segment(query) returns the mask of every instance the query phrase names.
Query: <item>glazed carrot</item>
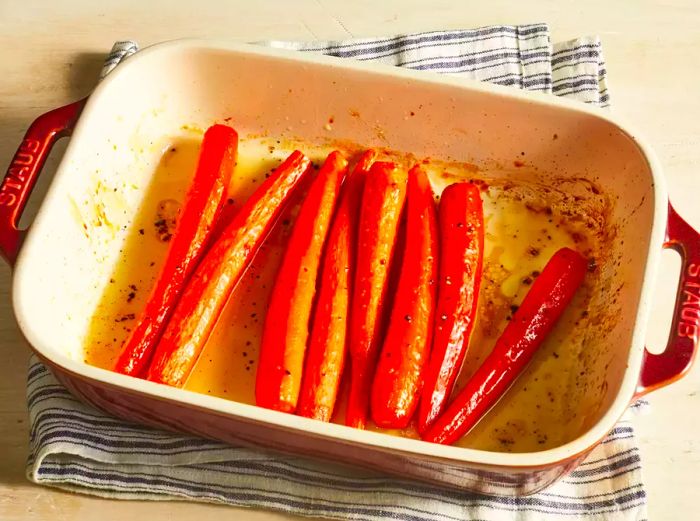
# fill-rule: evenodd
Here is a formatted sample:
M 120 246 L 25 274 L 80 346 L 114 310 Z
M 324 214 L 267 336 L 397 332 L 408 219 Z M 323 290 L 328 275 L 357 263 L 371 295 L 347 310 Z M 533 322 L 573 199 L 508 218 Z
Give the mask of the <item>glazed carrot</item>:
M 310 169 L 311 161 L 300 152 L 296 151 L 289 156 L 247 201 L 211 247 L 197 267 L 173 313 L 158 345 L 147 375 L 148 380 L 180 387 L 184 384 L 196 362 L 222 310 L 233 290 L 294 191 L 299 182 Z
M 361 157 L 345 184 L 331 228 L 325 250 L 321 272 L 320 285 L 303 375 L 297 414 L 327 422 L 331 420 L 345 363 L 350 299 L 355 260 L 357 233 L 357 218 L 365 178 L 376 155 L 375 150 L 368 150 Z
M 435 316 L 435 324 L 431 356 L 424 377 L 424 386 L 418 413 L 418 431 L 423 434 L 443 411 L 452 392 L 454 384 L 463 362 L 474 323 L 482 274 L 484 238 L 483 211 L 479 188 L 471 183 L 457 183 L 449 186 L 442 192 L 439 210 L 439 226 L 441 239 L 438 298 Z
M 295 412 L 301 384 L 304 359 L 309 332 L 311 314 L 322 251 L 330 225 L 338 194 L 347 170 L 347 161 L 338 151 L 330 153 L 312 184 L 302 205 L 292 231 L 281 266 L 277 275 L 266 316 L 256 378 L 256 405 L 286 412 Z
M 114 366 L 114 371 L 125 374 L 140 377 L 146 372 L 163 329 L 186 283 L 212 234 L 214 223 L 223 205 L 237 154 L 238 135 L 232 128 L 222 125 L 214 125 L 205 132 L 194 177 L 184 200 L 173 236 L 167 252 L 164 264 L 135 327 L 126 341 Z
M 579 253 L 568 248 L 561 248 L 549 261 L 534 283 L 520 306 L 497 341 L 492 351 L 448 408 L 422 436 L 423 440 L 450 445 L 469 431 L 505 393 L 524 369 L 566 308 L 583 281 L 587 268 L 587 262 Z
M 435 202 L 428 178 L 419 166 L 414 166 L 408 173 L 406 224 L 406 243 L 390 321 L 373 381 L 371 400 L 372 419 L 380 427 L 400 429 L 407 427 L 417 407 L 423 380 L 422 375 L 430 353 L 436 292 L 437 258 L 437 231 Z
M 365 428 L 373 375 L 381 341 L 380 330 L 384 310 L 389 268 L 391 263 L 406 193 L 407 174 L 389 162 L 376 162 L 372 166 L 366 180 L 363 192 L 358 230 L 358 246 L 355 279 L 351 309 L 350 343 L 351 375 L 346 420 L 347 425 L 359 428 Z

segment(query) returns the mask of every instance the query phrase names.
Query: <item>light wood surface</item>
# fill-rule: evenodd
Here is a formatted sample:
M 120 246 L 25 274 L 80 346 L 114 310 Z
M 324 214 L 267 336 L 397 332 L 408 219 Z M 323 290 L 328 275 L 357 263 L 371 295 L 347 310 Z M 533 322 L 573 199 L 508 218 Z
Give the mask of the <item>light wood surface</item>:
M 554 42 L 592 33 L 602 36 L 614 109 L 649 139 L 665 168 L 671 199 L 683 217 L 700 229 L 700 210 L 697 193 L 700 188 L 700 97 L 697 86 L 700 79 L 700 4 L 693 0 L 566 1 L 478 2 L 395 0 L 383 2 L 364 0 L 354 2 L 325 0 L 283 1 L 204 1 L 192 2 L 124 0 L 112 4 L 85 0 L 46 2 L 0 0 L 0 168 L 3 172 L 29 123 L 40 113 L 86 95 L 93 86 L 103 58 L 114 40 L 131 38 L 143 45 L 184 36 L 218 37 L 241 41 L 275 38 L 299 39 L 336 38 L 447 28 L 464 28 L 490 24 L 549 22 Z M 4 265 L 0 267 L 0 487 L 0 520 L 69 520 L 145 518 L 152 521 L 189 518 L 274 520 L 291 519 L 280 514 L 207 505 L 174 503 L 118 502 L 60 492 L 28 483 L 23 473 L 27 449 L 27 421 L 24 392 L 28 350 L 15 325 L 10 302 L 10 270 Z M 649 498 L 650 520 L 697 519 L 696 493 L 700 464 L 700 368 L 699 364 L 684 380 L 651 395 L 652 413 L 636 419 Z M 673 298 L 678 262 L 670 253 L 660 277 L 655 313 L 648 335 L 650 345 L 661 346 L 665 340 Z M 44 174 L 33 206 L 40 200 L 49 176 Z M 48 168 L 54 169 L 59 154 L 54 154 Z

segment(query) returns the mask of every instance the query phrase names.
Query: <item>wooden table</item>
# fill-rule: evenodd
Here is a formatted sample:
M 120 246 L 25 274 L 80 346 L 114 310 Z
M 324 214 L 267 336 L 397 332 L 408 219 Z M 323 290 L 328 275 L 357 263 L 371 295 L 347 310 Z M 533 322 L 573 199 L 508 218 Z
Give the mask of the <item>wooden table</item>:
M 681 215 L 700 228 L 700 166 L 700 97 L 697 86 L 700 81 L 700 9 L 693 0 L 647 0 L 574 2 L 541 0 L 517 3 L 502 0 L 469 4 L 445 0 L 422 3 L 416 0 L 361 1 L 302 0 L 292 4 L 282 0 L 263 2 L 198 0 L 192 8 L 171 0 L 121 0 L 110 7 L 86 0 L 73 0 L 60 3 L 0 0 L 0 167 L 4 170 L 28 125 L 38 114 L 89 93 L 106 53 L 114 40 L 131 38 L 144 45 L 163 40 L 187 36 L 228 38 L 234 40 L 339 38 L 446 28 L 461 28 L 500 23 L 549 22 L 554 42 L 592 33 L 602 36 L 614 109 L 650 139 L 666 171 L 671 198 Z M 27 418 L 25 404 L 25 372 L 29 352 L 16 327 L 10 306 L 10 270 L 0 266 L 0 336 L 4 363 L 0 364 L 0 520 L 69 520 L 144 518 L 152 521 L 201 517 L 212 521 L 244 515 L 246 519 L 273 520 L 288 517 L 268 512 L 233 510 L 229 507 L 175 503 L 120 502 L 64 493 L 30 484 L 23 473 L 27 449 Z M 653 413 L 635 420 L 642 448 L 645 481 L 648 485 L 650 520 L 698 518 L 695 494 L 700 467 L 700 363 L 683 381 L 650 396 Z M 664 345 L 673 299 L 678 261 L 669 252 L 660 280 L 654 320 L 648 333 L 649 345 Z M 33 205 L 40 201 L 49 176 L 44 175 Z M 48 167 L 54 168 L 59 154 L 55 153 Z

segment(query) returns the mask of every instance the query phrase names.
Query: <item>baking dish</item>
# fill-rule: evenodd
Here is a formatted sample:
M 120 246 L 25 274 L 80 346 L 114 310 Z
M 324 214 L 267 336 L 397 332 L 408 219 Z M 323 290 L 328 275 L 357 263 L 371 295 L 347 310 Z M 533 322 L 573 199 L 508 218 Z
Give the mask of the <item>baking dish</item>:
M 662 173 L 650 148 L 627 126 L 599 110 L 557 98 L 424 73 L 329 58 L 219 42 L 184 40 L 157 45 L 139 52 L 110 74 L 89 98 L 42 115 L 32 124 L 14 157 L 0 189 L 0 250 L 13 269 L 13 303 L 18 323 L 30 346 L 66 387 L 83 400 L 122 418 L 235 443 L 246 443 L 349 463 L 484 494 L 519 495 L 537 492 L 568 472 L 608 433 L 632 400 L 683 375 L 691 364 L 698 338 L 700 257 L 698 234 L 669 206 Z M 513 175 L 591 180 L 616 201 L 610 218 L 618 231 L 610 257 L 619 262 L 604 266 L 606 284 L 598 298 L 620 312 L 614 323 L 597 331 L 599 351 L 591 372 L 603 383 L 585 433 L 563 445 L 543 451 L 513 454 L 437 445 L 319 422 L 119 375 L 83 363 L 83 340 L 92 309 L 123 243 L 123 233 L 147 183 L 131 183 L 153 171 L 159 137 L 179 132 L 183 124 L 203 126 L 229 118 L 248 134 L 298 137 L 313 143 L 332 138 L 461 162 L 509 164 L 527 151 L 528 167 Z M 684 262 L 669 343 L 663 353 L 655 356 L 644 349 L 644 336 L 660 252 L 664 247 L 678 250 Z M 72 132 L 72 138 L 49 191 L 28 234 L 17 229 L 18 219 L 54 141 Z M 75 212 L 87 197 L 95 208 L 116 207 L 111 225 L 93 229 L 88 237 Z M 97 188 L 104 179 L 123 180 L 119 199 Z M 333 114 L 332 130 L 324 123 Z

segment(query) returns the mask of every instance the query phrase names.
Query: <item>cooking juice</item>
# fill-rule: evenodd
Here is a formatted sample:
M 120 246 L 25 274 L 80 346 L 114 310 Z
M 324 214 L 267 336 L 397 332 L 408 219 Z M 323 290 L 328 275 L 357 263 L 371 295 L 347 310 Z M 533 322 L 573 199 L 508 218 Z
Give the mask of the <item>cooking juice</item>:
M 520 170 L 528 167 L 525 161 L 508 165 L 510 172 L 481 170 L 467 164 L 447 163 L 420 159 L 429 175 L 438 201 L 441 190 L 452 182 L 469 180 L 481 187 L 485 217 L 485 257 L 477 320 L 455 392 L 461 388 L 486 357 L 529 288 L 553 253 L 566 246 L 576 249 L 590 260 L 590 273 L 573 302 L 530 365 L 504 397 L 458 445 L 484 450 L 516 452 L 542 450 L 570 441 L 581 432 L 586 418 L 576 406 L 586 368 L 582 360 L 592 319 L 588 309 L 597 279 L 597 264 L 605 252 L 609 234 L 605 227 L 606 200 L 594 186 L 584 183 L 576 189 L 581 195 L 571 196 L 571 187 L 543 186 L 531 181 L 514 182 Z M 88 363 L 110 369 L 145 303 L 162 264 L 184 194 L 195 168 L 200 140 L 193 136 L 174 140 L 164 149 L 151 183 L 132 222 L 119 259 L 96 308 L 85 343 L 85 358 Z M 232 295 L 186 386 L 189 390 L 253 405 L 258 354 L 267 304 L 298 207 L 298 201 L 285 211 Z M 319 166 L 330 149 L 267 139 L 242 139 L 224 214 L 232 215 L 294 147 L 303 150 Z M 333 421 L 344 423 L 345 390 L 341 392 Z M 380 154 L 409 167 L 416 158 L 387 152 Z M 414 428 L 389 433 L 417 438 Z M 356 157 L 360 148 L 342 145 L 350 157 Z M 370 422 L 367 428 L 381 431 Z

